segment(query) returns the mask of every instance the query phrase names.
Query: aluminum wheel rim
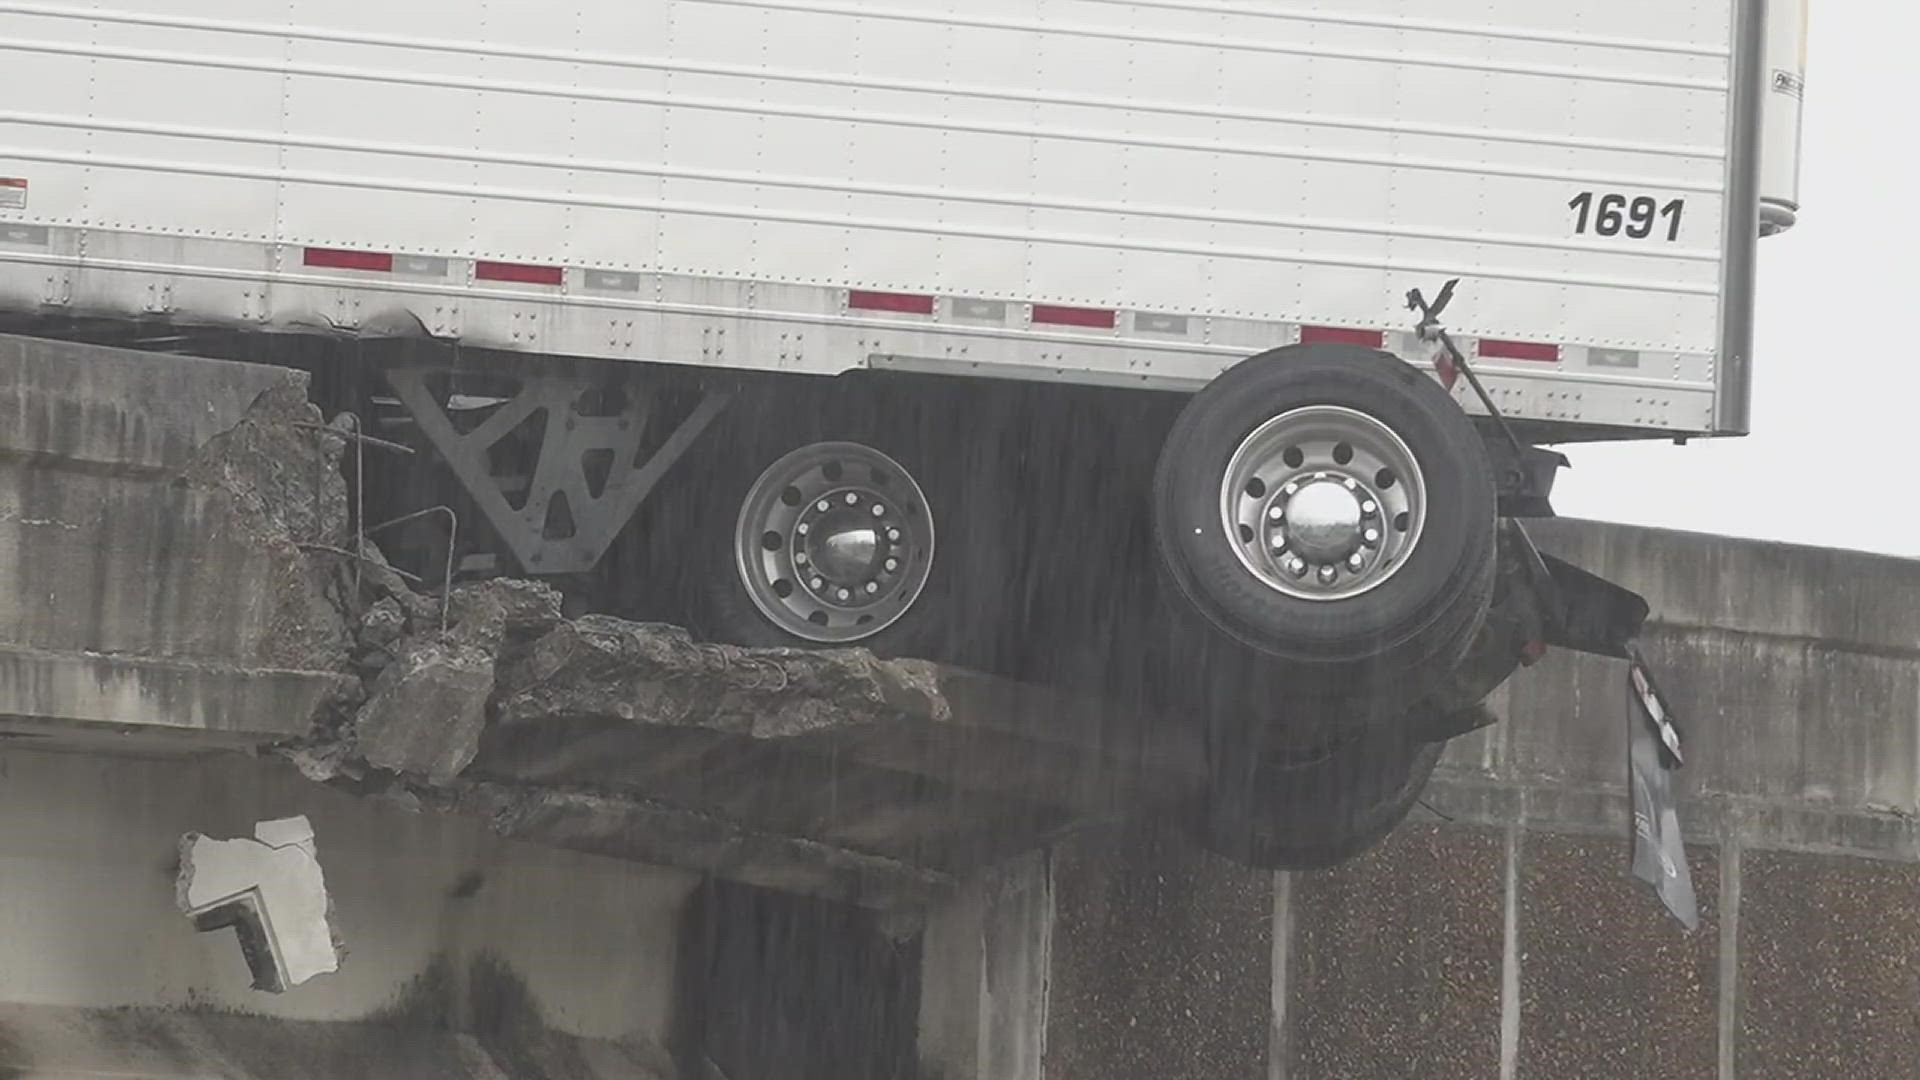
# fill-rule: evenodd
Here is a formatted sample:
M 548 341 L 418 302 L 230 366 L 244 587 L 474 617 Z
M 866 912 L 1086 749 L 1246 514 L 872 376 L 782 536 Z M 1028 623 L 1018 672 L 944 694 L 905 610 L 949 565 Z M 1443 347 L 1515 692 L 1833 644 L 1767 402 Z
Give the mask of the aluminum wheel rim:
M 909 473 L 886 454 L 858 443 L 814 443 L 792 452 L 770 466 L 750 487 L 738 518 L 734 542 L 736 568 L 750 598 L 761 613 L 784 632 L 807 641 L 826 644 L 854 643 L 882 632 L 902 618 L 923 593 L 934 555 L 934 526 L 923 491 Z
M 1319 405 L 1297 408 L 1267 421 L 1244 439 L 1226 467 L 1220 491 L 1221 518 L 1226 537 L 1242 565 L 1266 586 L 1297 599 L 1327 602 L 1351 599 L 1380 587 L 1399 572 L 1419 543 L 1427 515 L 1427 489 L 1418 461 L 1404 441 L 1386 425 L 1365 413 L 1339 406 Z

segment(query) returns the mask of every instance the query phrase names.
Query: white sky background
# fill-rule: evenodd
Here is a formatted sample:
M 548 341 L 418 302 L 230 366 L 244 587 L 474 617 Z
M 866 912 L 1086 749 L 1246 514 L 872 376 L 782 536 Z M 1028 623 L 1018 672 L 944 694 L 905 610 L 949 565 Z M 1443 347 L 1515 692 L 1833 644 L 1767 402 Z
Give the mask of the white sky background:
M 1751 435 L 1733 440 L 1567 447 L 1575 467 L 1561 473 L 1553 501 L 1563 515 L 1920 557 L 1920 497 L 1914 473 L 1920 462 L 1920 91 L 1920 3 L 1913 0 L 1812 0 L 1802 161 L 1801 214 L 1794 230 L 1761 242 Z

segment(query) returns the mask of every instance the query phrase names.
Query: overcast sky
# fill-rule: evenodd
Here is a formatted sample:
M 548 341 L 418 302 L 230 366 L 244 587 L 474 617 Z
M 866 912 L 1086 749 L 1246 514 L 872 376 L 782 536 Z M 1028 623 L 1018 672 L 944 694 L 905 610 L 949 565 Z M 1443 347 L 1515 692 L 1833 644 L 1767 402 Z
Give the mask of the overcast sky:
M 1802 166 L 1802 212 L 1794 230 L 1761 242 L 1752 435 L 1730 441 L 1568 448 L 1574 464 L 1556 486 L 1555 506 L 1564 515 L 1920 556 L 1920 246 L 1920 72 L 1913 43 L 1920 38 L 1920 4 L 1910 0 L 1812 0 Z

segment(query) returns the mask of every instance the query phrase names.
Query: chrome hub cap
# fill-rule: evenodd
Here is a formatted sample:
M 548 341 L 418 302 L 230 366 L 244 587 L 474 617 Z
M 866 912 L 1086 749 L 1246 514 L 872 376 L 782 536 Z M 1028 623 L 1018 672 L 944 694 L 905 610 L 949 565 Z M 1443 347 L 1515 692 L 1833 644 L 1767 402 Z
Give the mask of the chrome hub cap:
M 1354 409 L 1324 405 L 1302 407 L 1265 422 L 1241 443 L 1223 475 L 1220 499 L 1223 526 L 1240 562 L 1268 587 L 1302 600 L 1335 601 L 1355 597 L 1378 587 L 1398 572 L 1419 542 L 1428 510 L 1424 476 L 1407 444 L 1384 423 Z
M 923 590 L 932 563 L 934 534 L 924 495 L 912 477 L 896 462 L 873 448 L 851 443 L 820 443 L 798 449 L 772 465 L 751 487 L 743 503 L 735 538 L 736 567 L 755 606 L 782 630 L 806 641 L 849 644 L 879 633 L 903 616 Z
M 1356 494 L 1332 479 L 1310 481 L 1283 504 L 1275 503 L 1269 514 L 1277 527 L 1271 532 L 1275 538 L 1290 541 L 1289 546 L 1308 561 L 1318 564 L 1333 564 L 1344 560 L 1361 546 L 1362 513 L 1360 500 Z

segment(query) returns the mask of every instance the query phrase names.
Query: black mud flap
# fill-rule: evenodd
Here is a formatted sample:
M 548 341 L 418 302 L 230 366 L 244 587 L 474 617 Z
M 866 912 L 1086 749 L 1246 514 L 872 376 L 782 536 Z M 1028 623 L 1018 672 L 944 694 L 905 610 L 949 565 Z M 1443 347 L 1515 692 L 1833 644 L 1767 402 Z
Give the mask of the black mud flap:
M 1521 557 L 1531 562 L 1530 574 L 1539 622 L 1540 641 L 1546 645 L 1621 659 L 1631 659 L 1633 645 L 1651 611 L 1642 596 L 1570 563 L 1539 551 L 1517 522 L 1509 522 L 1518 538 Z
M 1684 764 L 1680 734 L 1671 712 L 1637 649 L 1629 648 L 1629 768 L 1633 813 L 1633 873 L 1653 888 L 1672 915 L 1690 932 L 1698 928 L 1698 910 L 1672 786 L 1672 773 Z

